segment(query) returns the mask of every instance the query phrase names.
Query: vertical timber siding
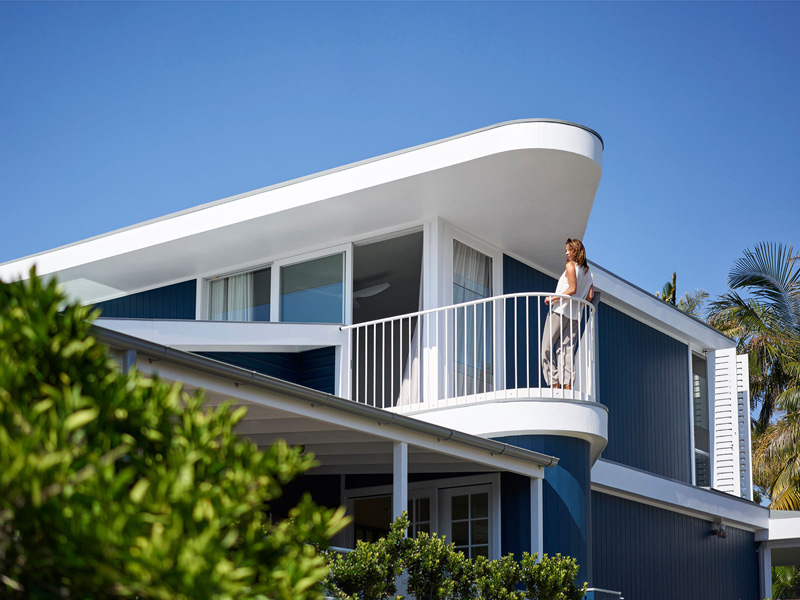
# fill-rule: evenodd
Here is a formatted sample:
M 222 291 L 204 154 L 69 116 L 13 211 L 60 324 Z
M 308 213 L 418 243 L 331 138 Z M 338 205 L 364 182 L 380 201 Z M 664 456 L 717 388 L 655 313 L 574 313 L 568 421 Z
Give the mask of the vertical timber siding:
M 603 454 L 603 458 L 691 484 L 691 460 L 688 352 L 686 345 L 601 302 L 598 315 L 598 334 L 599 398 L 609 409 L 609 443 Z
M 711 534 L 712 522 L 600 493 L 592 492 L 592 510 L 594 529 L 592 535 L 593 555 L 593 587 L 618 591 L 626 598 L 638 600 L 758 600 L 758 557 L 753 533 L 727 526 L 727 538 L 721 539 Z
M 331 394 L 335 393 L 335 350 L 332 346 L 308 351 L 296 353 L 232 352 L 198 352 L 197 354 L 244 368 L 269 376 Z
M 101 317 L 164 319 L 183 319 L 194 320 L 196 316 L 196 280 L 190 280 L 184 282 L 140 292 L 98 303 L 94 305 L 102 311 Z
M 587 441 L 572 437 L 543 435 L 517 435 L 494 438 L 508 444 L 558 457 L 558 465 L 545 469 L 543 494 L 544 514 L 544 528 L 543 532 L 544 552 L 552 555 L 558 553 L 575 558 L 580 567 L 578 582 L 590 581 L 591 548 L 588 543 L 592 520 L 590 495 L 591 481 L 590 447 Z M 530 549 L 530 494 L 529 479 L 525 487 L 517 478 L 501 478 L 501 512 L 505 525 L 500 529 L 503 536 L 502 551 L 518 553 Z M 505 539 L 509 527 L 519 526 L 518 532 Z
M 538 313 L 543 307 L 538 299 L 517 299 L 505 301 L 506 327 L 505 333 L 506 379 L 506 388 L 537 386 L 541 383 L 539 352 L 540 343 L 546 312 Z M 554 292 L 557 284 L 557 280 L 511 257 L 504 255 L 503 266 L 503 294 L 531 292 Z M 536 320 L 541 315 L 541 331 Z M 515 352 L 514 348 L 515 342 L 521 351 Z M 524 344 L 529 344 L 529 348 L 522 348 Z M 530 317 L 526 324 L 525 314 Z M 525 365 L 525 357 L 529 359 Z M 516 357 L 516 362 L 511 357 Z

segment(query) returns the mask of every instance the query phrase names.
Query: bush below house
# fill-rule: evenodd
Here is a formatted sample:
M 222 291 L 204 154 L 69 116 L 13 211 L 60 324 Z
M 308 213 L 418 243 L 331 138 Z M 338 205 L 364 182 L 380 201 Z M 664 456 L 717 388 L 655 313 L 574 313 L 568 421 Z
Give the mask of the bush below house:
M 524 553 L 520 562 L 511 553 L 497 560 L 489 560 L 484 557 L 468 558 L 442 537 L 421 532 L 413 539 L 404 537 L 410 522 L 405 514 L 393 523 L 387 536 L 374 542 L 358 542 L 354 550 L 346 554 L 330 553 L 328 557 L 330 572 L 324 583 L 330 595 L 340 600 L 382 600 L 398 597 L 396 583 L 398 576 L 405 571 L 407 576 L 407 593 L 418 600 L 565 600 L 582 600 L 586 591 L 586 583 L 579 588 L 574 583 L 579 567 L 572 557 L 553 556 Z

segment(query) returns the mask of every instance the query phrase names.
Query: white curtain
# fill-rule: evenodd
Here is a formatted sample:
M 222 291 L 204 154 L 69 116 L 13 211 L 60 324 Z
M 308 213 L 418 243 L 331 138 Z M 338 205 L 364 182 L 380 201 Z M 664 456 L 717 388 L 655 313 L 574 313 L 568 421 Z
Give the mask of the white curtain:
M 211 320 L 232 321 L 253 321 L 253 273 L 244 273 L 221 279 L 215 280 L 210 283 L 210 316 Z
M 404 369 L 397 406 L 405 406 L 414 404 L 418 404 L 422 401 L 421 390 L 422 381 L 421 364 L 421 353 L 420 334 L 424 317 L 420 316 L 416 320 L 410 340 L 410 346 L 407 360 Z M 418 310 L 423 310 L 423 301 L 422 274 L 420 274 L 419 298 L 418 303 Z M 408 327 L 404 319 L 401 325 Z
M 225 279 L 218 279 L 210 282 L 210 320 L 226 320 L 225 309 L 225 287 L 226 283 Z
M 492 369 L 493 359 L 491 355 L 492 317 L 491 308 L 480 305 L 475 305 L 455 310 L 455 356 L 452 362 L 454 382 L 452 388 L 457 396 L 490 391 L 492 386 Z M 454 239 L 453 254 L 453 303 L 458 304 L 492 297 L 492 258 Z
M 252 321 L 253 273 L 244 273 L 228 277 L 228 291 L 227 289 L 228 303 L 227 320 L 234 321 Z

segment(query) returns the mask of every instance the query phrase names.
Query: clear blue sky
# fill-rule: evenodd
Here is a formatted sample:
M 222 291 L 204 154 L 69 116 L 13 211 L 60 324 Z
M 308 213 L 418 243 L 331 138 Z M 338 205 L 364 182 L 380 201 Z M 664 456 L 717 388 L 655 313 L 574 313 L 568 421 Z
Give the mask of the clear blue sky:
M 569 120 L 594 128 L 605 139 L 604 170 L 585 240 L 591 259 L 653 293 L 677 270 L 679 293 L 701 286 L 716 295 L 725 290 L 727 272 L 742 250 L 762 241 L 780 241 L 800 248 L 800 109 L 800 3 L 404 2 L 237 2 L 143 2 L 0 3 L 0 263 L 227 196 L 507 120 L 537 116 Z

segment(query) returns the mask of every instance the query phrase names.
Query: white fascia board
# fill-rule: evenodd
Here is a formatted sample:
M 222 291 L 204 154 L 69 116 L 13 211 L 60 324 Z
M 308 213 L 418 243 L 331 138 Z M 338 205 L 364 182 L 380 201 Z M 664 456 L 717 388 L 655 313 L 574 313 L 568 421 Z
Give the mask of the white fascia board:
M 348 340 L 348 333 L 340 330 L 340 324 L 309 324 L 295 323 L 206 321 L 100 318 L 95 322 L 98 326 L 166 346 L 186 351 L 233 352 L 295 352 L 330 346 L 344 346 Z
M 164 380 L 181 382 L 233 400 L 279 410 L 301 417 L 375 436 L 390 441 L 407 443 L 412 446 L 493 468 L 512 472 L 530 477 L 544 478 L 544 467 L 522 458 L 495 454 L 455 440 L 438 438 L 393 423 L 347 413 L 335 408 L 307 402 L 276 392 L 268 392 L 254 386 L 238 385 L 233 381 L 163 361 L 150 361 L 144 357 L 138 357 L 137 368 L 140 372 L 150 375 L 157 375 Z
M 573 124 L 532 120 L 510 122 L 380 157 L 205 205 L 50 251 L 0 265 L 0 279 L 26 278 L 31 267 L 36 263 L 39 275 L 55 273 L 77 266 L 184 238 L 373 187 L 490 156 L 517 150 L 551 150 L 571 153 L 587 157 L 602 168 L 602 140 L 590 130 Z
M 613 307 L 660 331 L 689 344 L 693 350 L 700 351 L 735 347 L 735 342 L 717 330 L 683 313 L 679 310 L 601 267 L 591 263 L 595 288 L 601 291 L 601 300 Z
M 721 519 L 725 522 L 750 531 L 758 531 L 769 527 L 770 522 L 768 509 L 729 495 L 696 487 L 601 459 L 595 463 L 591 473 L 592 490 L 628 499 L 679 513 L 710 520 Z
M 800 511 L 771 511 L 770 514 L 768 529 L 756 533 L 755 541 L 760 542 L 772 542 L 793 541 L 795 545 L 800 545 Z M 777 512 L 781 516 L 774 516 Z

